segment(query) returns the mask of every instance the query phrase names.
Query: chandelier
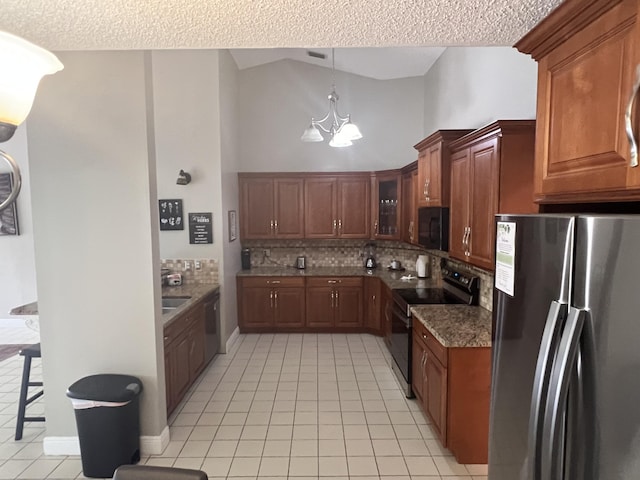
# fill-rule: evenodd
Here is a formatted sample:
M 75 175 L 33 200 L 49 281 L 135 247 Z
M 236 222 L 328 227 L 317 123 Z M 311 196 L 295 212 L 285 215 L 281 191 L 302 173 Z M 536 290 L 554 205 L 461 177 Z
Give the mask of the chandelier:
M 333 147 L 344 147 L 352 145 L 352 141 L 362 138 L 362 134 L 356 125 L 352 123 L 350 115 L 342 116 L 339 114 L 337 105 L 339 97 L 335 89 L 335 85 L 332 81 L 332 88 L 330 94 L 328 95 L 329 107 L 328 111 L 322 119 L 316 120 L 312 117 L 310 125 L 305 130 L 301 138 L 303 142 L 322 142 L 324 138 L 320 131 L 321 130 L 330 136 L 329 145 Z M 332 78 L 335 82 L 335 68 L 334 49 L 332 49 Z

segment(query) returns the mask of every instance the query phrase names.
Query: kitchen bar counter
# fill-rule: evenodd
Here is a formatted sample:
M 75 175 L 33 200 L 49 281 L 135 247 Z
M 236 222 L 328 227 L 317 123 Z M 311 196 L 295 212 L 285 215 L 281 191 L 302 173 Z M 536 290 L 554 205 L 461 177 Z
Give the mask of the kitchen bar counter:
M 324 276 L 328 277 L 343 276 L 358 276 L 367 277 L 371 276 L 380 278 L 389 288 L 431 288 L 440 286 L 437 282 L 430 278 L 424 279 L 417 279 L 415 271 L 390 271 L 385 268 L 379 268 L 372 270 L 367 270 L 361 267 L 311 267 L 301 270 L 293 267 L 275 266 L 269 267 L 256 267 L 238 272 L 237 276 L 241 277 L 250 276 L 280 276 L 313 277 Z M 411 275 L 411 280 L 402 280 L 401 277 Z
M 191 285 L 171 286 L 162 286 L 162 297 L 191 297 L 188 301 L 176 308 L 162 315 L 163 323 L 166 327 L 175 318 L 195 304 L 208 294 L 212 293 L 219 288 L 219 284 L 195 284 Z
M 478 306 L 458 305 L 420 305 L 411 308 L 411 312 L 415 318 L 419 320 L 444 347 L 454 348 L 461 347 L 491 347 L 492 312 Z
M 33 316 L 38 315 L 38 305 L 37 301 L 16 307 L 10 310 L 9 315 L 16 316 L 22 316 L 26 315 Z

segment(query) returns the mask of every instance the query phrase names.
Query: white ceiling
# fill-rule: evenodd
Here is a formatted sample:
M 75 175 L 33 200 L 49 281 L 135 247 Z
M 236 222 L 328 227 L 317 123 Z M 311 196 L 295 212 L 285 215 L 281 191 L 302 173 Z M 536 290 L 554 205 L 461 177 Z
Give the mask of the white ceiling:
M 345 48 L 335 49 L 335 69 L 363 76 L 381 80 L 418 76 L 423 76 L 444 51 L 445 47 L 388 47 L 384 48 Z M 231 53 L 238 67 L 244 69 L 284 59 L 291 59 L 330 68 L 332 67 L 332 50 L 327 48 L 295 49 L 276 48 L 272 49 L 232 49 Z M 325 59 L 311 57 L 306 53 L 310 50 L 325 54 Z
M 0 11 L 0 29 L 22 36 L 51 50 L 156 49 L 186 48 L 357 47 L 484 45 L 511 45 L 547 14 L 560 0 L 292 0 L 2 0 Z

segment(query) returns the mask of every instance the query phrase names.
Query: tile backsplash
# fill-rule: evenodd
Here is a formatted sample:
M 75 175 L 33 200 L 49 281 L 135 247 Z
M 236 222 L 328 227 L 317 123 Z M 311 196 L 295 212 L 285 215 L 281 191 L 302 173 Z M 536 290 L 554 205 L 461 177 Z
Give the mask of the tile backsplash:
M 294 266 L 296 257 L 305 255 L 307 267 L 363 267 L 369 241 L 361 240 L 245 240 L 242 246 L 251 250 L 251 267 L 270 266 Z M 392 260 L 399 260 L 408 271 L 415 271 L 415 264 L 419 254 L 429 254 L 430 260 L 431 277 L 441 281 L 441 259 L 443 258 L 457 269 L 468 271 L 480 278 L 480 306 L 492 311 L 493 274 L 458 261 L 453 259 L 448 259 L 448 253 L 436 250 L 425 250 L 402 242 L 388 241 L 375 241 L 376 248 L 375 257 L 379 268 L 387 268 Z M 264 250 L 268 250 L 268 256 L 264 254 Z
M 213 259 L 162 259 L 162 268 L 168 268 L 171 273 L 178 273 L 182 274 L 183 284 L 187 285 L 200 284 L 208 284 L 219 283 L 219 276 L 218 261 Z M 200 269 L 195 268 L 195 261 L 200 262 Z M 189 262 L 190 269 L 185 269 L 185 262 Z

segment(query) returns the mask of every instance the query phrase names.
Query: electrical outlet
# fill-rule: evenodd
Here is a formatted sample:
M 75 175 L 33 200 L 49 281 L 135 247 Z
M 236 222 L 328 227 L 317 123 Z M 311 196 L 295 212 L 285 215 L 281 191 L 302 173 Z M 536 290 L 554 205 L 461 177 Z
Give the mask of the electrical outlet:
M 270 249 L 263 249 L 263 256 L 266 257 L 270 257 L 271 251 L 270 253 Z
M 194 267 L 196 270 L 200 270 L 201 268 L 201 262 L 199 260 L 195 260 L 194 263 Z
M 189 261 L 185 261 L 184 264 L 184 271 L 188 271 L 191 270 L 191 263 Z

